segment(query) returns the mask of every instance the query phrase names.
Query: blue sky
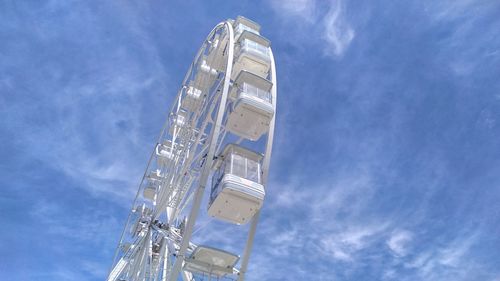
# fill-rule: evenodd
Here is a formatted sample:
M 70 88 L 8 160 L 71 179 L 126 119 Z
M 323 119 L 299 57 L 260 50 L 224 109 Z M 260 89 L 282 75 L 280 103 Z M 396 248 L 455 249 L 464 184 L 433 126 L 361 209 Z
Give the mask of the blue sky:
M 283 1 L 137 1 L 6 1 L 0 2 L 0 167 L 0 280 L 103 280 L 146 162 L 184 74 L 203 39 L 217 22 L 241 14 L 262 24 L 262 33 L 272 41 L 278 73 L 277 129 L 270 181 L 247 280 L 500 280 L 500 1 L 461 0 L 385 1 L 352 0 L 324 1 L 307 0 Z M 235 250 L 243 245 L 243 231 L 214 221 L 197 232 L 196 241 Z

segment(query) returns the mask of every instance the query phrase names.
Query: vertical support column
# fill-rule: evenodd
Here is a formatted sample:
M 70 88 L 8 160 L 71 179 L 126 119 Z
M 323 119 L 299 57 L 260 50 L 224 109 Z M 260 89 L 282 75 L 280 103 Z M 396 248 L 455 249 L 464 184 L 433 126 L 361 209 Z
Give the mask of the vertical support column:
M 194 281 L 193 274 L 189 272 L 185 271 L 182 271 L 181 273 L 183 280 L 184 281 Z
M 275 119 L 276 114 L 277 94 L 277 84 L 275 64 L 274 57 L 271 49 L 270 53 L 271 63 L 271 77 L 273 85 L 271 93 L 272 93 L 272 101 L 275 114 L 274 115 L 271 121 L 269 130 L 268 137 L 263 165 L 263 172 L 262 181 L 264 186 L 266 186 L 267 182 L 270 163 L 272 151 L 272 147 L 274 135 Z M 247 240 L 243 257 L 241 261 L 241 266 L 238 281 L 243 281 L 248 267 L 248 264 L 253 245 L 253 242 L 260 214 L 260 209 L 252 219 L 252 223 L 250 227 L 249 234 Z
M 167 279 L 168 274 L 169 256 L 168 243 L 163 243 L 165 244 L 164 246 L 165 248 L 163 260 L 162 278 L 162 281 L 166 281 Z
M 246 242 L 245 251 L 243 256 L 240 270 L 238 278 L 238 281 L 243 281 L 248 265 L 250 254 L 252 250 L 253 246 L 253 242 L 260 214 L 260 210 L 253 216 L 251 226 L 249 231 L 249 235 Z
M 211 140 L 205 163 L 202 172 L 192 205 L 185 230 L 183 236 L 180 248 L 177 255 L 168 280 L 172 281 L 176 281 L 182 266 L 184 260 L 184 256 L 188 247 L 199 210 L 201 202 L 212 164 L 218 137 L 220 132 L 228 95 L 230 83 L 230 78 L 232 70 L 234 47 L 233 29 L 230 23 L 226 22 L 224 24 L 228 31 L 229 37 L 229 45 L 228 60 L 224 80 L 223 91 L 217 112 L 217 117 L 211 135 Z

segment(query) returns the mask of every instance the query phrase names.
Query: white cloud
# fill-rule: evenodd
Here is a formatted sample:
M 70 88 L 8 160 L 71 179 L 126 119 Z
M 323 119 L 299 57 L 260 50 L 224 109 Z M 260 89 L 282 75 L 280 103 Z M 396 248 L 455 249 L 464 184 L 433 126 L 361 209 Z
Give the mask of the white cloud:
M 341 0 L 335 0 L 331 6 L 330 9 L 323 22 L 325 30 L 324 31 L 324 39 L 329 43 L 329 47 L 326 49 L 326 53 L 330 55 L 338 56 L 342 56 L 351 43 L 355 36 L 355 31 L 345 19 L 345 13 L 344 2 Z
M 388 239 L 387 244 L 393 253 L 397 256 L 404 256 L 407 254 L 408 248 L 408 243 L 410 243 L 411 242 L 413 238 L 413 234 L 411 232 L 404 230 L 400 230 L 392 233 L 390 238 Z
M 94 207 L 85 209 L 77 219 L 73 220 L 67 218 L 71 215 L 64 216 L 63 206 L 58 203 L 42 200 L 32 207 L 31 216 L 46 227 L 42 230 L 49 234 L 64 238 L 75 240 L 80 242 L 93 243 L 97 244 L 103 241 L 110 242 L 114 242 L 116 238 L 116 230 L 121 229 L 121 225 L 114 216 L 106 211 Z
M 451 243 L 446 247 L 440 250 L 438 256 L 439 263 L 443 265 L 454 267 L 459 267 L 464 260 L 464 258 L 468 253 L 470 249 L 477 239 L 477 233 L 467 237 L 461 237 Z
M 315 256 L 329 261 L 323 267 L 338 263 L 346 263 L 351 267 L 363 266 L 367 253 L 372 250 L 384 240 L 392 223 L 389 219 L 371 214 L 367 215 L 369 205 L 377 189 L 372 182 L 370 168 L 360 165 L 364 167 L 358 167 L 321 180 L 310 184 L 315 186 L 314 190 L 303 188 L 303 180 L 294 180 L 278 193 L 272 193 L 275 198 L 269 198 L 271 208 L 266 211 L 266 217 L 260 224 L 258 231 L 262 237 L 266 237 L 265 250 L 267 255 L 275 258 L 298 255 L 303 256 Z M 330 272 L 318 273 L 318 276 L 332 276 L 341 271 L 332 272 L 330 267 Z M 287 226 L 287 221 L 282 218 L 293 218 L 292 226 Z M 284 217 L 282 214 L 284 210 L 290 214 Z M 293 274 L 300 275 L 298 271 Z M 296 214 L 301 214 L 297 218 Z
M 331 253 L 334 258 L 343 261 L 355 261 L 355 255 L 359 252 L 369 247 L 371 247 L 374 242 L 379 241 L 387 228 L 388 224 L 374 224 L 370 225 L 356 225 L 332 235 L 322 239 L 321 244 L 327 252 Z
M 24 145 L 29 156 L 73 179 L 80 184 L 75 185 L 90 193 L 128 205 L 136 190 L 154 140 L 157 136 L 145 137 L 150 140 L 144 147 L 144 128 L 147 122 L 154 121 L 159 131 L 162 120 L 157 123 L 158 116 L 164 116 L 166 112 L 154 110 L 160 107 L 154 99 L 168 80 L 155 41 L 141 25 L 143 18 L 131 7 L 119 4 L 123 17 L 115 18 L 123 24 L 118 36 L 111 36 L 101 18 L 90 11 L 89 7 L 83 5 L 77 9 L 70 9 L 55 20 L 42 21 L 37 29 L 49 46 L 57 45 L 71 55 L 62 56 L 53 52 L 54 48 L 28 53 L 22 57 L 8 59 L 15 62 L 31 80 L 27 87 L 37 94 L 19 94 L 19 102 L 9 105 L 8 112 L 13 127 L 27 127 L 19 139 Z M 53 2 L 46 5 L 39 13 L 60 9 L 62 4 Z M 20 44 L 33 39 L 20 36 L 15 39 Z M 33 68 L 33 61 L 42 61 L 41 69 Z M 146 121 L 144 117 L 144 107 L 150 109 Z M 10 87 L 9 78 L 0 83 Z M 82 51 L 73 53 L 71 47 Z M 162 96 L 166 106 L 170 102 Z M 75 31 L 80 35 L 74 37 Z
M 301 33 L 304 39 L 309 39 L 319 33 L 319 37 L 327 43 L 324 48 L 324 52 L 327 56 L 340 57 L 344 54 L 355 36 L 355 31 L 346 18 L 346 10 L 344 0 L 334 0 L 328 3 L 320 3 L 315 0 L 304 0 L 282 1 L 272 0 L 271 6 L 276 14 L 285 20 L 286 28 L 291 28 L 292 23 L 295 31 Z M 320 10 L 326 10 L 326 13 L 321 13 Z M 321 9 L 315 8 L 321 4 Z M 303 21 L 297 25 L 297 20 Z M 301 40 L 294 40 L 302 44 Z
M 472 0 L 446 0 L 444 1 L 436 1 L 422 2 L 425 6 L 426 11 L 436 20 L 453 20 L 462 17 L 470 12 L 471 8 L 478 6 L 476 2 Z
M 268 184 L 269 187 L 279 187 L 279 189 L 271 189 L 269 192 L 274 195 L 270 199 L 266 204 L 268 204 L 274 208 L 293 208 L 297 206 L 304 200 L 302 199 L 309 197 L 311 193 L 304 189 L 298 188 L 301 183 L 297 180 L 291 180 L 291 184 L 285 184 L 277 182 L 273 182 Z
M 119 75 L 114 71 L 101 70 L 101 74 L 106 78 L 97 78 L 97 86 L 91 86 L 80 85 L 80 81 L 71 81 L 61 91 L 60 98 L 52 102 L 51 106 L 57 115 L 66 112 L 66 118 L 34 132 L 32 136 L 23 141 L 31 148 L 35 157 L 68 176 L 82 183 L 81 187 L 93 195 L 98 195 L 116 201 L 121 201 L 128 206 L 130 198 L 134 197 L 145 163 L 139 163 L 136 159 L 147 159 L 147 156 L 139 157 L 133 153 L 142 150 L 147 153 L 139 139 L 139 133 L 141 125 L 140 112 L 140 93 L 148 88 L 148 83 L 137 78 L 127 70 L 130 66 L 126 66 Z M 82 104 L 95 104 L 94 108 L 87 111 L 82 108 Z M 120 129 L 117 123 L 122 121 L 130 127 L 126 130 Z M 100 64 L 104 69 L 108 64 Z M 127 100 L 134 101 L 127 104 Z M 107 104 L 111 100 L 115 102 Z
M 448 280 L 451 278 L 455 280 L 470 280 L 466 278 L 469 277 L 474 276 L 474 272 L 481 272 L 481 265 L 477 264 L 474 260 L 469 258 L 471 248 L 477 241 L 478 233 L 474 233 L 470 235 L 460 235 L 450 242 L 440 247 L 432 248 L 423 250 L 412 260 L 404 265 L 408 268 L 413 268 L 417 270 L 419 276 L 425 280 Z
M 314 0 L 289 0 L 285 1 L 279 0 L 271 0 L 271 4 L 275 11 L 280 15 L 284 16 L 285 18 L 290 16 L 299 17 L 304 19 L 308 21 L 314 21 L 314 12 L 316 4 Z

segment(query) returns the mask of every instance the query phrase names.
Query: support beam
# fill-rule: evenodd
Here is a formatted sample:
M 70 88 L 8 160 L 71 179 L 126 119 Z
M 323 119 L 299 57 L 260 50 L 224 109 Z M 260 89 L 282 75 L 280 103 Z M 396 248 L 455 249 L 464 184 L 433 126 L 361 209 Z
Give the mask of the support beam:
M 271 93 L 272 94 L 273 106 L 275 113 L 270 123 L 269 133 L 268 138 L 266 145 L 265 157 L 263 164 L 263 172 L 262 181 L 264 186 L 266 186 L 268 178 L 274 135 L 274 131 L 276 115 L 277 93 L 277 84 L 275 62 L 274 57 L 272 51 L 270 51 L 271 65 L 271 77 L 273 85 Z M 250 256 L 253 246 L 253 242 L 260 214 L 260 210 L 253 216 L 252 222 L 247 240 L 243 257 L 241 261 L 241 266 L 238 281 L 244 281 L 245 274 L 247 270 Z
M 211 136 L 210 146 L 202 173 L 199 181 L 199 185 L 196 191 L 192 207 L 188 219 L 186 227 L 183 234 L 183 238 L 168 280 L 171 281 L 176 281 L 182 266 L 185 256 L 186 251 L 189 245 L 191 239 L 192 233 L 198 214 L 205 188 L 211 169 L 217 143 L 217 142 L 221 128 L 226 106 L 230 83 L 230 76 L 232 71 L 234 48 L 233 30 L 231 24 L 225 22 L 216 26 L 212 32 L 214 32 L 223 25 L 227 28 L 229 37 L 228 60 L 224 80 L 223 91 L 220 100 L 216 119 Z

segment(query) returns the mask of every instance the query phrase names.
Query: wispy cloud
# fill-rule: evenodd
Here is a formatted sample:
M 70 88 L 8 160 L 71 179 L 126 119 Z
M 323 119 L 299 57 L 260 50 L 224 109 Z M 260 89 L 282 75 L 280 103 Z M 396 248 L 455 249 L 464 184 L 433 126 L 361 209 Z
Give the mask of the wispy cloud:
M 152 132 L 158 132 L 167 110 L 157 103 L 149 103 L 148 98 L 159 97 L 158 92 L 163 89 L 168 78 L 160 59 L 156 45 L 148 32 L 143 29 L 142 18 L 126 4 L 118 7 L 125 18 L 114 20 L 103 18 L 92 12 L 92 5 L 76 8 L 40 23 L 33 33 L 25 31 L 30 26 L 18 17 L 10 17 L 5 20 L 16 24 L 9 25 L 10 31 L 20 35 L 12 39 L 2 52 L 8 54 L 0 70 L 2 74 L 7 98 L 16 101 L 4 108 L 6 128 L 10 129 L 18 142 L 23 144 L 30 156 L 59 171 L 64 175 L 80 182 L 78 186 L 95 195 L 128 204 L 136 189 L 154 140 L 150 136 L 151 144 L 145 148 L 143 144 L 145 129 L 150 130 L 151 108 L 159 109 L 153 119 L 156 124 Z M 66 9 L 64 3 L 54 1 L 41 6 L 39 12 L 45 14 Z M 14 95 L 9 94 L 16 89 L 9 87 L 10 80 L 29 79 L 28 83 Z M 82 50 L 69 56 L 58 53 L 65 48 Z M 134 44 L 125 45 L 121 43 L 124 36 L 129 36 Z M 14 45 L 23 46 L 24 54 L 19 56 Z M 107 48 L 100 49 L 97 45 L 106 40 Z M 119 32 L 109 32 L 115 26 L 119 26 Z M 19 135 L 19 127 L 27 133 Z M 40 66 L 34 65 L 33 61 L 40 62 Z
M 347 19 L 346 4 L 344 0 L 336 0 L 325 3 L 314 0 L 296 0 L 294 1 L 271 1 L 271 6 L 276 14 L 281 18 L 286 20 L 285 23 L 288 27 L 302 33 L 302 37 L 306 37 L 310 40 L 321 42 L 324 46 L 324 54 L 333 57 L 342 57 L 355 36 L 355 31 Z M 301 25 L 297 25 L 297 21 L 301 21 Z M 317 33 L 319 38 L 313 38 Z
M 34 205 L 30 215 L 45 228 L 42 229 L 52 235 L 83 242 L 93 242 L 98 243 L 103 240 L 115 240 L 115 238 L 109 236 L 116 228 L 120 228 L 121 224 L 115 217 L 98 208 L 88 208 L 84 209 L 86 212 L 78 216 L 72 217 L 73 212 L 68 212 L 65 216 L 62 208 L 66 208 L 65 204 L 57 202 L 51 202 L 43 200 Z
M 44 274 L 48 278 L 57 278 L 61 280 L 76 280 L 80 278 L 102 278 L 106 274 L 111 261 L 103 263 L 95 261 L 95 256 L 111 256 L 115 248 L 107 246 L 115 244 L 118 238 L 115 234 L 122 230 L 123 225 L 115 215 L 111 212 L 112 208 L 106 208 L 102 206 L 87 206 L 83 204 L 62 200 L 58 201 L 43 199 L 34 205 L 27 219 L 37 226 L 37 238 L 33 238 L 32 243 L 39 243 L 40 239 L 44 242 L 43 250 L 54 258 L 63 256 L 64 259 L 47 267 Z M 42 278 L 34 272 L 26 272 L 33 279 Z M 39 238 L 44 236 L 44 240 Z
M 343 55 L 346 50 L 355 36 L 355 32 L 354 30 L 345 19 L 345 4 L 343 0 L 335 0 L 330 8 L 330 9 L 323 22 L 325 30 L 324 33 L 324 37 L 330 48 L 326 48 L 326 53 L 330 55 L 339 56 Z
M 396 230 L 398 231 L 393 232 L 387 242 L 387 244 L 393 253 L 397 256 L 405 256 L 407 253 L 408 249 L 408 245 L 411 241 L 413 239 L 413 235 L 411 232 L 404 230 Z
M 470 235 L 461 235 L 442 246 L 434 248 L 435 247 L 430 247 L 422 251 L 412 260 L 404 265 L 410 268 L 416 268 L 419 276 L 426 280 L 444 280 L 448 278 L 452 278 L 461 280 L 471 277 L 478 277 L 477 275 L 481 270 L 481 265 L 469 258 L 471 249 L 477 241 L 478 236 L 477 232 Z
M 314 22 L 315 16 L 316 0 L 292 0 L 288 1 L 270 0 L 271 4 L 276 13 L 284 18 L 290 17 L 291 16 L 301 18 L 309 22 Z
M 355 255 L 364 250 L 379 239 L 381 234 L 385 232 L 387 225 L 381 224 L 376 225 L 359 225 L 355 226 L 350 229 L 342 230 L 337 233 L 327 237 L 321 240 L 321 245 L 325 252 L 326 255 L 341 261 L 354 262 L 361 262 L 356 259 Z

